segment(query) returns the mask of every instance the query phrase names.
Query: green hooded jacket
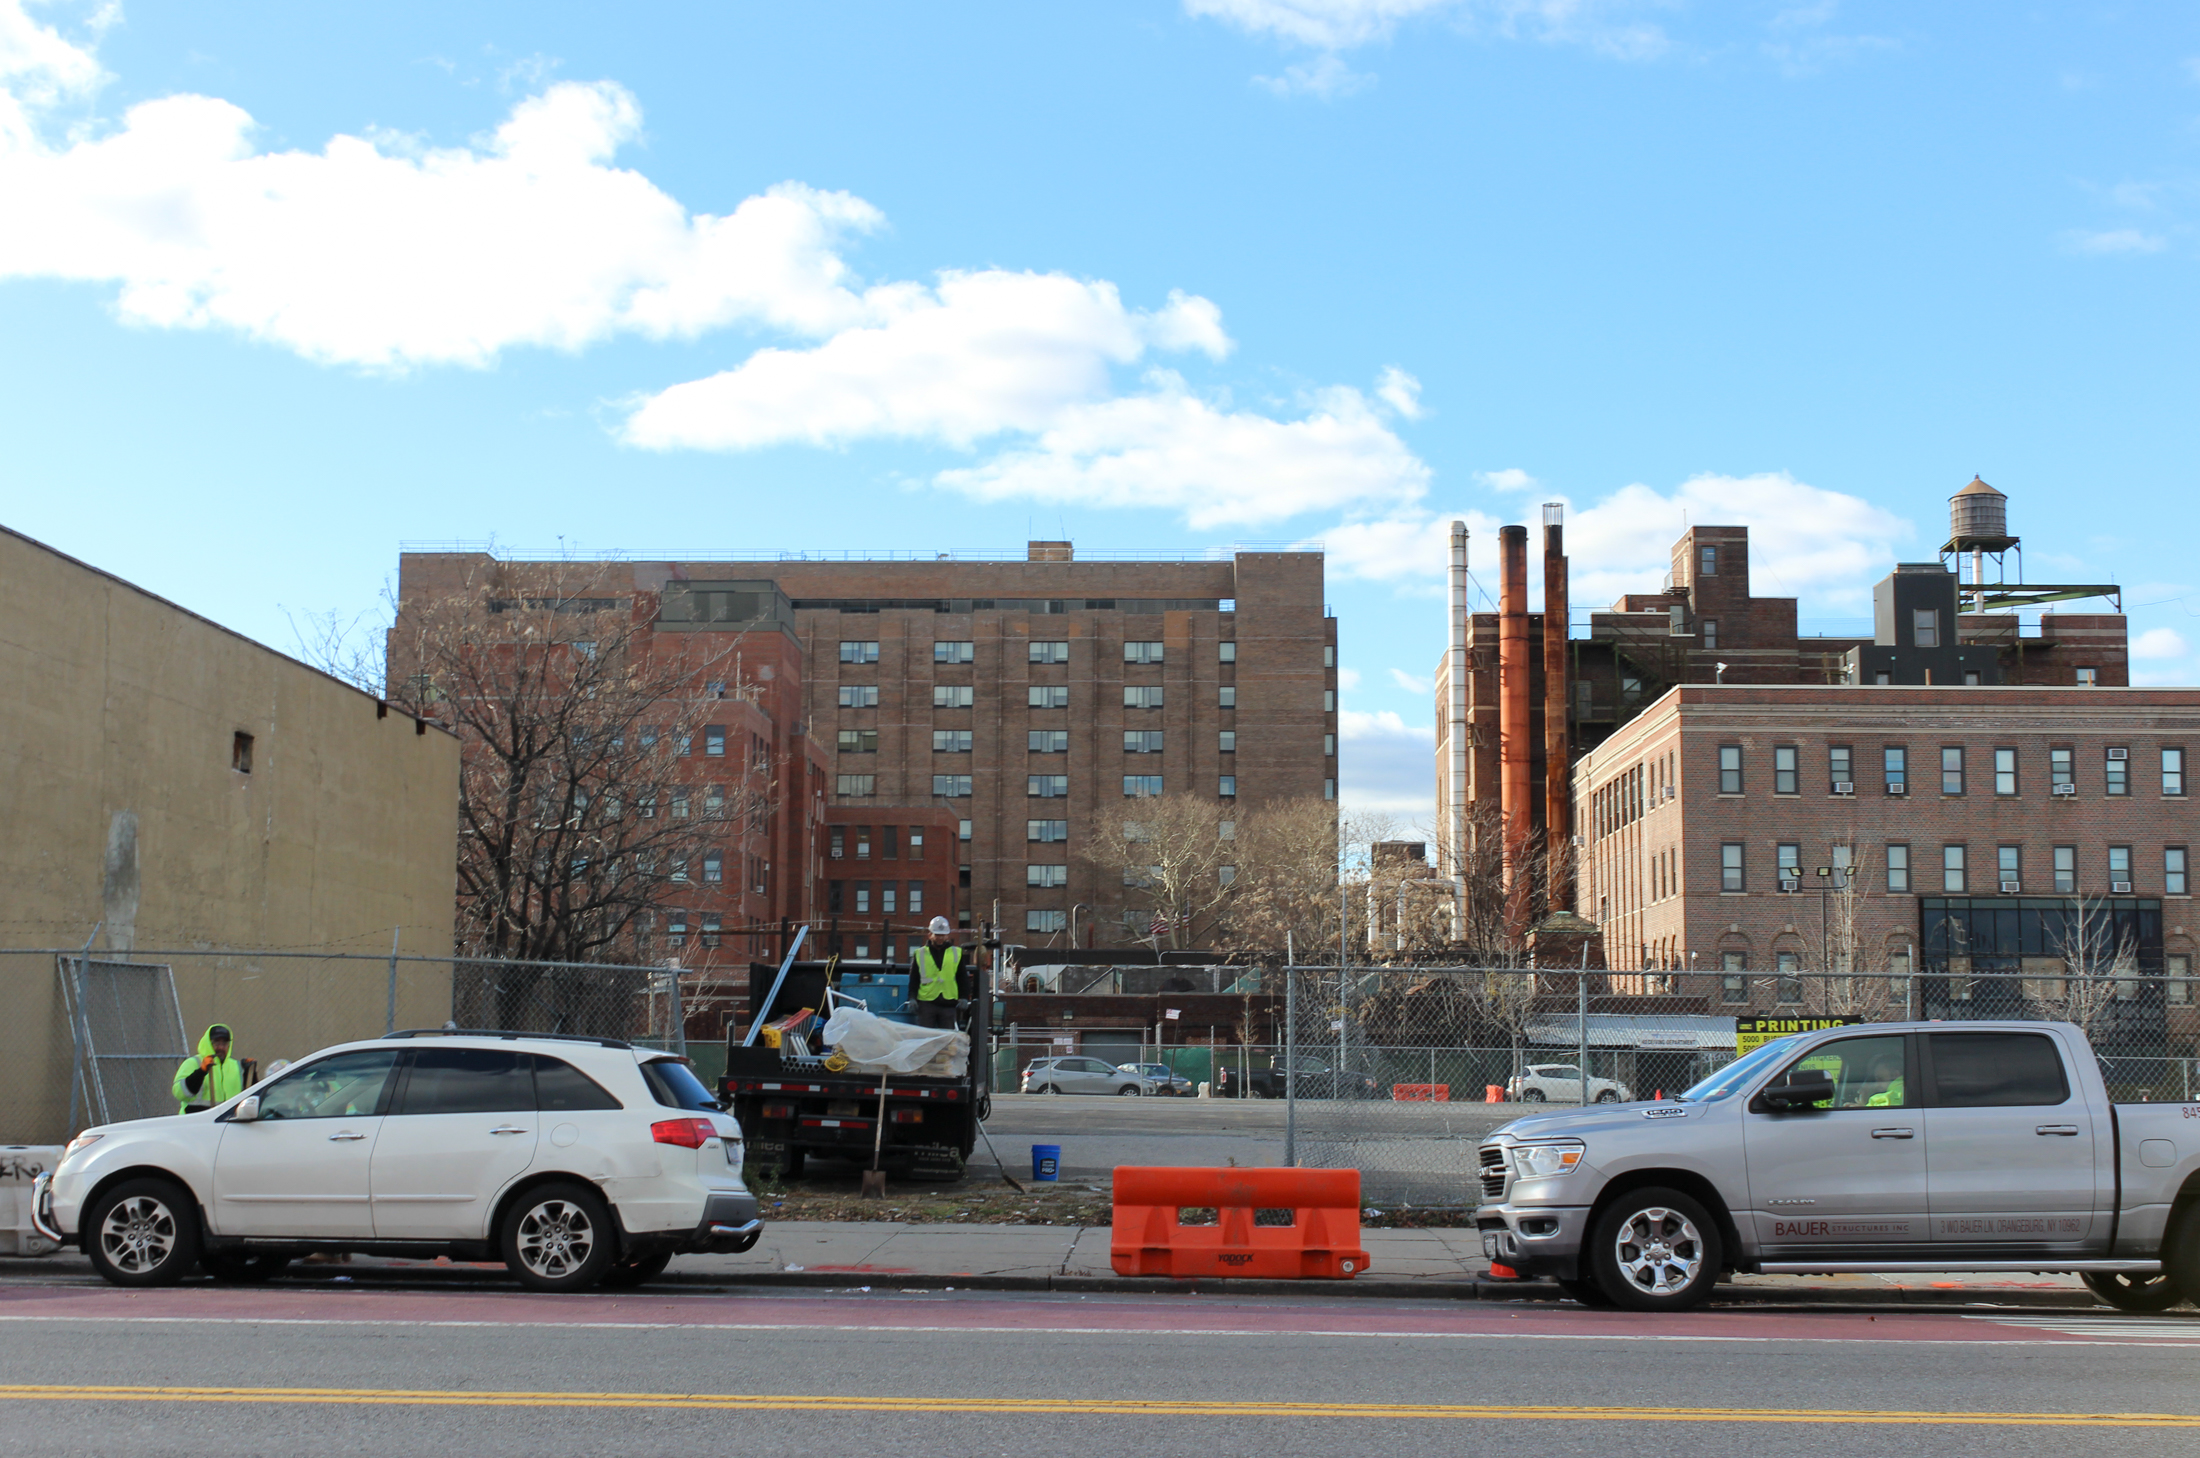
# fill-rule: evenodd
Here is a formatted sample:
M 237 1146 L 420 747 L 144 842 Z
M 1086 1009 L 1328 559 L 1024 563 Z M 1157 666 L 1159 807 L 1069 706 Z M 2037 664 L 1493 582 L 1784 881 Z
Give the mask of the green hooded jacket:
M 242 1093 L 244 1085 L 244 1064 L 235 1057 L 233 1042 L 231 1056 L 205 1064 L 205 1074 L 195 1092 L 186 1081 L 201 1069 L 203 1060 L 215 1058 L 210 1025 L 199 1041 L 197 1053 L 184 1059 L 177 1069 L 171 1090 L 179 1102 L 179 1113 L 189 1112 L 192 1106 L 208 1107 L 219 1104 Z

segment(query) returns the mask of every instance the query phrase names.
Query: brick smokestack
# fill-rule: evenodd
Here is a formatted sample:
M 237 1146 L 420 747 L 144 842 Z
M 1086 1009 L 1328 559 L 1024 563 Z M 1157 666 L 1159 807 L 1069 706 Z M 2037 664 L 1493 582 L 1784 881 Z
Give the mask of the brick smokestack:
M 1549 502 L 1544 507 L 1544 699 L 1545 821 L 1548 906 L 1553 910 L 1573 906 L 1572 861 L 1570 850 L 1570 770 L 1568 641 L 1569 625 L 1568 565 L 1563 542 L 1563 505 Z
M 1511 524 L 1500 529 L 1501 581 L 1499 637 L 1499 692 L 1500 776 L 1504 869 L 1509 923 L 1523 922 L 1526 907 L 1525 852 L 1533 817 L 1531 771 L 1531 680 L 1532 662 L 1527 605 L 1527 528 Z

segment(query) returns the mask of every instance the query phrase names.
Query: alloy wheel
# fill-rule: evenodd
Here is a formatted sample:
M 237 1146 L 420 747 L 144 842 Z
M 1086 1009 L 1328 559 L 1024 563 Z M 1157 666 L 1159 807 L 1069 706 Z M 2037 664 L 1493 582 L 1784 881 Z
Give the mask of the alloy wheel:
M 1637 1211 L 1620 1226 L 1615 1236 L 1615 1259 L 1622 1278 L 1643 1295 L 1673 1296 L 1691 1287 L 1705 1255 L 1702 1238 L 1690 1219 L 1676 1210 L 1653 1205 Z
M 587 1212 L 578 1205 L 560 1198 L 542 1201 L 522 1217 L 517 1230 L 517 1255 L 528 1270 L 540 1278 L 554 1280 L 571 1276 L 585 1264 L 596 1246 L 597 1232 Z
M 98 1235 L 102 1251 L 111 1266 L 125 1275 L 145 1275 L 159 1268 L 174 1254 L 179 1235 L 177 1218 L 164 1202 L 150 1195 L 137 1195 L 115 1202 L 103 1218 Z

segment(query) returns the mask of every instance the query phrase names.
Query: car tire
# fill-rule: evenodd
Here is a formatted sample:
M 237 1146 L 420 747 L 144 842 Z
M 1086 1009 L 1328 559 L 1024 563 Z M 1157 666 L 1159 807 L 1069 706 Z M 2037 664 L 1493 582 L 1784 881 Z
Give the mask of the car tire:
M 2150 1275 L 2113 1272 L 2081 1272 L 2081 1281 L 2097 1298 L 2120 1311 L 2145 1314 L 2167 1311 L 2187 1299 L 2186 1291 L 2167 1270 Z
M 674 1255 L 669 1250 L 616 1264 L 602 1277 L 601 1286 L 608 1289 L 629 1289 L 640 1286 L 662 1274 Z
M 112 1284 L 147 1287 L 176 1284 L 199 1265 L 200 1236 L 194 1202 L 185 1190 L 169 1180 L 149 1177 L 127 1180 L 102 1193 L 87 1212 L 81 1227 L 82 1244 L 96 1272 Z
M 1049 1084 L 1042 1087 L 1038 1092 L 1048 1095 L 1059 1095 L 1064 1092 L 1059 1085 Z
M 608 1205 L 593 1187 L 561 1181 L 537 1186 L 513 1201 L 506 1211 L 500 1231 L 500 1250 L 505 1263 L 522 1285 L 537 1291 L 572 1291 L 596 1285 L 618 1262 L 617 1233 Z
M 1616 1091 L 1609 1089 L 1597 1093 L 1594 1102 L 1598 1104 L 1616 1104 L 1620 1102 L 1620 1097 Z
M 1142 1097 L 1142 1090 L 1135 1085 L 1127 1085 L 1118 1091 L 1118 1096 Z
M 1586 1308 L 1602 1310 L 1613 1308 L 1613 1303 L 1593 1280 L 1574 1278 L 1557 1278 L 1554 1283 L 1564 1297 Z
M 2173 1218 L 2166 1233 L 2161 1252 L 2164 1268 L 2189 1300 L 2200 1306 L 2200 1202 L 2191 1202 Z
M 1614 1305 L 1635 1311 L 1676 1311 L 1694 1308 L 1713 1294 L 1724 1260 L 1720 1228 L 1700 1203 L 1679 1191 L 1655 1186 L 1631 1191 L 1615 1200 L 1594 1223 L 1587 1274 Z
M 1519 1096 L 1519 1101 L 1526 1103 L 1541 1103 L 1546 1101 L 1546 1097 L 1542 1090 L 1530 1087 L 1522 1090 Z
M 272 1280 L 292 1263 L 291 1256 L 230 1251 L 205 1253 L 200 1256 L 200 1268 L 209 1277 L 217 1282 L 237 1284 L 256 1284 Z

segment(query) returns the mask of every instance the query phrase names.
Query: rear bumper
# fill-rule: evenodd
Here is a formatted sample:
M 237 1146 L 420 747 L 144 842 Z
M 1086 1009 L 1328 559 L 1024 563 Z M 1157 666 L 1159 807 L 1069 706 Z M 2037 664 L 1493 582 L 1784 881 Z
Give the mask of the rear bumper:
M 1590 1212 L 1589 1207 L 1520 1206 L 1503 1204 L 1479 1206 L 1475 1214 L 1486 1258 L 1511 1268 L 1523 1276 L 1573 1279 L 1578 1276 Z

